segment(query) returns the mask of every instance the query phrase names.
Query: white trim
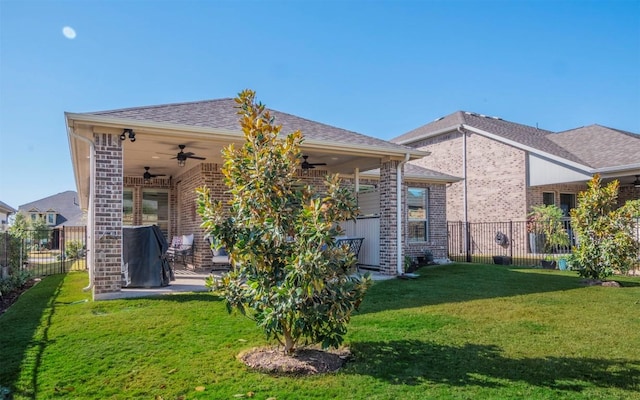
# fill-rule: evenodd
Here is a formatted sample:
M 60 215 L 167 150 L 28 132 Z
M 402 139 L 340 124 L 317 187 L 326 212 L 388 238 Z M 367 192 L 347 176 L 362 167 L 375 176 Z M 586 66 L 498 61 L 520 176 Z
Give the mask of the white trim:
M 232 141 L 242 141 L 244 137 L 242 131 L 178 124 L 145 121 L 130 119 L 123 119 L 93 115 L 79 114 L 65 112 L 68 128 L 75 129 L 75 123 L 79 122 L 84 124 L 119 129 L 126 126 L 136 130 L 146 129 L 153 130 L 154 135 L 175 135 L 188 136 L 184 134 L 200 136 L 204 139 L 215 139 L 212 135 Z M 410 154 L 412 159 L 419 159 L 428 155 L 426 152 L 408 148 L 404 149 L 362 144 L 352 144 L 335 141 L 305 139 L 303 147 L 310 149 L 328 150 L 340 153 L 381 156 L 380 155 L 399 157 L 401 161 L 406 154 Z M 395 147 L 400 145 L 390 142 Z
M 490 138 L 495 140 L 526 151 L 532 153 L 536 154 L 557 162 L 568 165 L 572 167 L 588 173 L 593 173 L 593 168 L 579 163 L 568 160 L 567 159 L 523 144 L 519 142 L 504 138 L 504 137 L 464 124 L 463 123 L 463 128 Z

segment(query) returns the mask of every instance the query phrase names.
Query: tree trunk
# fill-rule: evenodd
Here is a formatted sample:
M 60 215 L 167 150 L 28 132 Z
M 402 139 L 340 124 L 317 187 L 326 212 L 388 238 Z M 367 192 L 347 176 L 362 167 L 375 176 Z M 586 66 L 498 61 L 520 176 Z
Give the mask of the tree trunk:
M 290 329 L 286 328 L 283 329 L 284 345 L 284 353 L 288 355 L 292 354 L 294 350 L 295 342 L 291 334 L 291 333 Z

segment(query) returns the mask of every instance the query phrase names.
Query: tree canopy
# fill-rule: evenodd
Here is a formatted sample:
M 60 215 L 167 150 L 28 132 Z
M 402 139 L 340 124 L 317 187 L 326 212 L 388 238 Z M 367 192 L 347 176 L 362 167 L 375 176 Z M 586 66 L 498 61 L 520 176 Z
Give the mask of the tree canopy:
M 299 344 L 320 344 L 324 347 L 338 347 L 342 342 L 351 316 L 362 300 L 372 280 L 367 276 L 357 276 L 348 274 L 356 259 L 346 246 L 337 246 L 335 238 L 340 232 L 337 222 L 355 218 L 357 207 L 351 189 L 341 186 L 338 175 L 327 175 L 322 190 L 307 185 L 299 178 L 303 132 L 297 131 L 281 136 L 281 129 L 265 106 L 255 101 L 255 92 L 245 89 L 236 99 L 241 128 L 245 139 L 243 146 L 230 145 L 223 150 L 224 165 L 222 171 L 229 198 L 227 202 L 211 198 L 210 189 L 203 187 L 198 189 L 198 212 L 203 220 L 202 226 L 210 237 L 214 248 L 224 247 L 229 254 L 233 269 L 219 280 L 209 282 L 225 300 L 229 311 L 235 309 L 255 320 L 268 337 L 278 340 L 287 354 L 293 353 Z

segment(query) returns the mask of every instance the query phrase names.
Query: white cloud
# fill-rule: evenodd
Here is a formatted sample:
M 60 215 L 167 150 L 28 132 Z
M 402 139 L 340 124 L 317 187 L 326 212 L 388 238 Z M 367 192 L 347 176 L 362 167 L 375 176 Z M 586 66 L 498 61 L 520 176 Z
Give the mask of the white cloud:
M 76 37 L 76 33 L 74 29 L 72 27 L 66 26 L 64 28 L 63 26 L 62 32 L 65 37 L 69 39 L 73 39 Z

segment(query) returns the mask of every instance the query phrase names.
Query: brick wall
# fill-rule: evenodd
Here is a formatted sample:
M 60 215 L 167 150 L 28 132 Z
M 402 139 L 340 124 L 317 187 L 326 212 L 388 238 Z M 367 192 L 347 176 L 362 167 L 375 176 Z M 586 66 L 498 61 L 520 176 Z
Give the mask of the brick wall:
M 403 232 L 405 247 L 405 254 L 414 257 L 424 255 L 425 250 L 430 250 L 435 258 L 443 258 L 447 256 L 448 236 L 447 238 L 446 203 L 446 186 L 442 184 L 429 184 L 422 182 L 412 182 L 408 181 L 403 184 L 403 210 L 407 209 L 407 187 L 426 188 L 429 190 L 429 206 L 428 241 L 412 243 L 407 240 L 408 236 L 408 213 L 403 213 Z
M 526 152 L 475 133 L 466 132 L 466 172 L 468 221 L 473 222 L 496 221 L 505 221 L 524 218 L 527 211 L 526 166 Z M 431 169 L 459 177 L 465 178 L 463 146 L 463 136 L 459 131 L 419 141 L 415 146 L 421 150 L 431 151 L 431 155 L 420 160 L 416 164 Z M 447 186 L 447 220 L 452 221 L 464 220 L 464 180 Z
M 397 202 L 396 187 L 397 178 L 396 171 L 399 161 L 388 161 L 382 163 L 380 170 L 380 270 L 382 274 L 395 275 L 397 271 L 397 259 L 398 251 L 403 251 L 397 247 L 397 221 L 396 208 Z M 403 215 L 405 214 L 403 208 Z
M 101 134 L 94 134 L 95 150 L 96 154 L 95 159 L 95 185 L 92 189 L 94 193 L 95 239 L 93 274 L 93 298 L 100 298 L 100 294 L 121 291 L 122 239 L 122 201 L 123 179 L 122 142 L 117 135 Z

